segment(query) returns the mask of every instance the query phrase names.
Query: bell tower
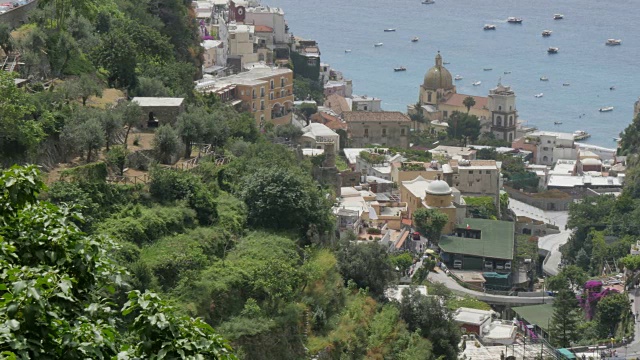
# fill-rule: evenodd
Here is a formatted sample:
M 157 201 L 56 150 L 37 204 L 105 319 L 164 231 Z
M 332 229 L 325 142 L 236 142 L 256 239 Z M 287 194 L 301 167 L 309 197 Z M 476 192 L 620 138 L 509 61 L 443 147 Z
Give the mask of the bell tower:
M 505 86 L 499 81 L 497 86 L 493 89 L 490 90 L 488 98 L 488 107 L 491 114 L 491 132 L 495 135 L 496 139 L 499 139 L 511 142 L 515 139 L 516 134 L 517 118 L 518 116 L 515 102 L 516 96 L 514 91 L 509 86 Z

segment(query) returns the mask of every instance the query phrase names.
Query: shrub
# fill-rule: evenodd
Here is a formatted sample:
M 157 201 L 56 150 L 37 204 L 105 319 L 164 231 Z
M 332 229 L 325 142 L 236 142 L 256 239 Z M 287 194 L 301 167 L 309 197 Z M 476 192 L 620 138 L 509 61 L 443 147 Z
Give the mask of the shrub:
M 368 234 L 378 235 L 381 234 L 381 230 L 377 228 L 367 228 L 367 230 L 366 230 Z

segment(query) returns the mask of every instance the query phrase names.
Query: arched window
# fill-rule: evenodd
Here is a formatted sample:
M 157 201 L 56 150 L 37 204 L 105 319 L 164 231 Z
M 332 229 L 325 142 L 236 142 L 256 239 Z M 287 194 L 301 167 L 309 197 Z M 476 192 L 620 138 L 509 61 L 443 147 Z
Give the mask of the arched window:
M 502 117 L 501 116 L 497 116 L 496 119 L 496 125 L 502 127 L 503 125 Z
M 499 105 L 498 110 L 501 111 L 502 109 L 501 105 L 500 107 Z
M 509 142 L 513 141 L 513 134 L 511 133 L 510 132 L 508 136 L 508 140 Z
M 542 158 L 543 162 L 547 162 L 548 161 L 548 157 L 547 156 L 543 156 L 543 160 Z
M 513 120 L 513 115 L 510 115 L 509 118 L 509 126 L 513 126 L 514 125 Z
M 430 92 L 427 93 L 428 97 L 427 101 L 430 102 L 432 101 L 432 93 Z

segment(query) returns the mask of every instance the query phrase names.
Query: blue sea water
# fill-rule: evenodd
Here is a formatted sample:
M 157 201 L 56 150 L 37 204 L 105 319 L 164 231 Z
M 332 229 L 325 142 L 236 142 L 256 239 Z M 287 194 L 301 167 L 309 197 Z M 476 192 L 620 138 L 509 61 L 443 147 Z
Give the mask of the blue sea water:
M 486 96 L 501 78 L 503 84 L 512 86 L 516 93 L 519 118 L 542 130 L 570 132 L 583 129 L 593 135 L 587 143 L 615 148 L 613 139 L 632 121 L 633 105 L 640 95 L 640 0 L 597 1 L 593 0 L 482 0 L 437 0 L 433 5 L 423 5 L 420 0 L 326 0 L 318 1 L 296 0 L 267 0 L 269 6 L 283 7 L 290 30 L 294 35 L 319 41 L 322 61 L 354 81 L 354 93 L 382 98 L 384 110 L 406 111 L 406 105 L 416 103 L 425 72 L 433 65 L 436 52 L 440 51 L 452 75 L 460 74 L 465 79 L 455 82 L 459 93 Z M 506 23 L 508 16 L 522 17 L 525 21 L 520 25 Z M 622 39 L 622 46 L 604 46 L 608 38 Z M 550 55 L 545 52 L 549 46 L 559 47 L 559 54 Z M 496 31 L 482 31 L 487 22 L 497 25 Z M 546 29 L 554 31 L 551 37 L 543 38 L 540 33 Z M 601 113 L 597 109 L 613 105 L 613 112 Z M 564 20 L 553 20 L 554 13 L 565 14 Z M 393 67 L 406 66 L 407 72 L 394 72 Z M 416 44 L 410 41 L 415 35 L 421 39 Z M 373 47 L 376 42 L 384 42 L 384 47 Z M 539 81 L 541 75 L 550 78 L 547 82 Z M 396 28 L 397 32 L 383 32 L 387 28 Z M 471 86 L 474 81 L 482 81 L 481 86 Z M 542 98 L 534 98 L 537 93 L 545 93 Z

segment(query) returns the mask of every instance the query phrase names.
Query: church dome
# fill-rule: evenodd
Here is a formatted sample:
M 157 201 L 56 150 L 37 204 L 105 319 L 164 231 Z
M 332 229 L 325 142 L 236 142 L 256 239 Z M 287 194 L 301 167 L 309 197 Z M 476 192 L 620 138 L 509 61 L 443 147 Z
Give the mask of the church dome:
M 451 74 L 442 64 L 442 58 L 439 52 L 435 59 L 435 66 L 429 69 L 424 78 L 423 87 L 426 89 L 434 90 L 441 89 L 449 90 L 453 88 L 453 80 Z
M 452 191 L 450 187 L 445 181 L 440 180 L 437 180 L 433 181 L 428 185 L 426 189 L 426 193 L 432 195 L 448 195 L 452 193 Z

